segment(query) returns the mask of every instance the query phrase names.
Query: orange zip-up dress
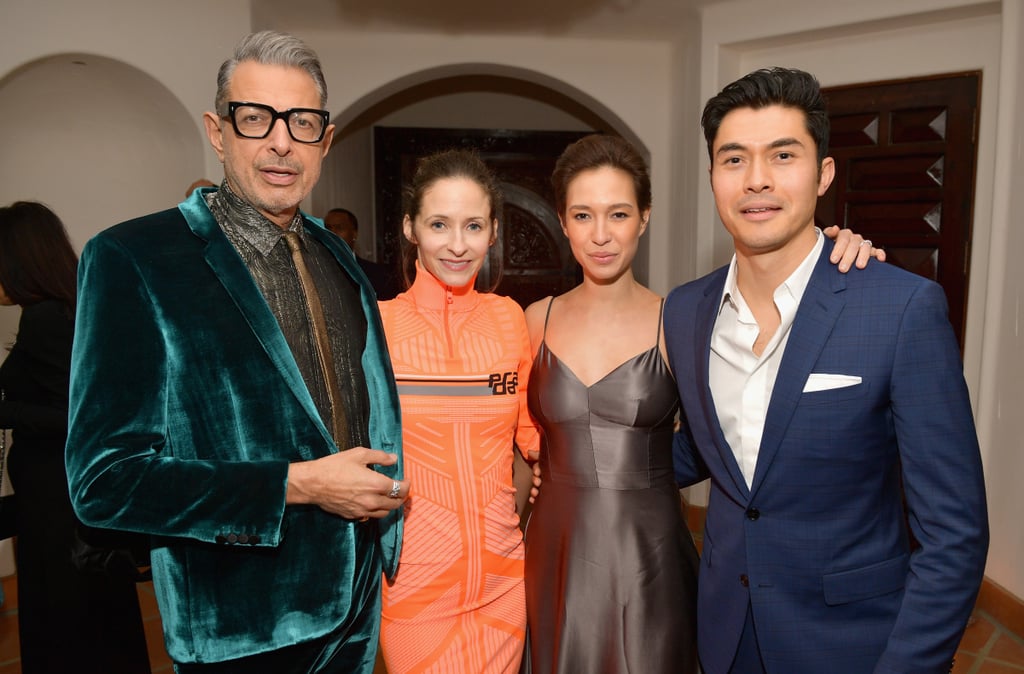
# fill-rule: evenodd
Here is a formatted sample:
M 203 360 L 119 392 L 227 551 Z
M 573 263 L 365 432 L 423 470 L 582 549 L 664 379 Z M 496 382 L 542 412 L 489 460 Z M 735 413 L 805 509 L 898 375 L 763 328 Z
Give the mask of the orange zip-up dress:
M 540 446 L 538 432 L 527 411 L 526 388 L 532 357 L 522 309 L 510 298 L 446 286 L 417 266 L 417 278 L 409 291 L 379 305 L 401 399 L 405 473 L 412 486 L 405 507 L 405 531 L 398 572 L 392 585 L 384 584 L 381 643 L 389 674 L 408 674 L 414 672 L 517 673 L 525 639 L 524 549 L 515 504 L 511 468 L 516 444 L 524 455 Z

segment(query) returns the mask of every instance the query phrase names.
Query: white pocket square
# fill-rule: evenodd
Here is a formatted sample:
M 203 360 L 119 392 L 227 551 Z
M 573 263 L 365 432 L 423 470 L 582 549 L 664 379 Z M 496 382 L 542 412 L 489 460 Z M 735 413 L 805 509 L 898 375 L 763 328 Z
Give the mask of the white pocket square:
M 836 374 L 816 373 L 811 373 L 808 378 L 803 389 L 803 393 L 815 392 L 848 387 L 860 384 L 862 380 L 860 376 Z

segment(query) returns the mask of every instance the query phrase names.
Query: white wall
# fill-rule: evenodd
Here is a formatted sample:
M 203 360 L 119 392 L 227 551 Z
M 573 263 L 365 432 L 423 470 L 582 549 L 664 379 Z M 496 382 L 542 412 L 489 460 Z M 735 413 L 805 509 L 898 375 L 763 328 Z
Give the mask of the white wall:
M 825 86 L 978 69 L 983 71 L 973 238 L 964 368 L 976 414 L 989 491 L 993 544 L 989 558 L 989 576 L 1019 597 L 1024 595 L 1024 536 L 1016 515 L 1024 510 L 1024 491 L 1016 487 L 1021 478 L 1018 435 L 998 421 L 1008 400 L 1021 401 L 1019 378 L 1009 378 L 1012 367 L 1000 370 L 990 364 L 994 361 L 1021 367 L 1014 312 L 1019 298 L 1020 273 L 1011 274 L 993 255 L 1004 256 L 1015 248 L 993 238 L 993 232 L 1008 229 L 1009 207 L 1003 215 L 993 210 L 1013 196 L 1020 207 L 1021 133 L 1006 118 L 1020 120 L 1022 109 L 1008 104 L 1005 99 L 1019 94 L 1006 89 L 1009 82 L 1020 82 L 1022 59 L 1009 45 L 1021 41 L 1020 0 L 1004 0 L 1003 4 L 976 0 L 868 0 L 834 5 L 825 13 L 817 0 L 786 0 L 773 3 L 773 12 L 763 12 L 763 3 L 741 0 L 709 7 L 702 16 L 701 88 L 704 100 L 716 93 L 723 85 L 753 69 L 774 64 L 802 68 L 816 74 Z M 698 261 L 709 269 L 728 261 L 732 246 L 714 215 L 713 198 L 705 180 L 698 203 Z M 995 298 L 989 294 L 1015 284 L 1019 294 Z M 706 168 L 707 161 L 703 146 L 693 160 Z M 1011 128 L 1018 135 L 1015 149 L 1006 139 Z M 1018 175 L 1016 185 L 1008 184 L 1006 173 Z
M 0 82 L 0 144 L 14 161 L 6 165 L 14 170 L 0 182 L 0 204 L 20 199 L 43 201 L 63 219 L 77 251 L 96 232 L 119 221 L 179 202 L 186 186 L 203 172 L 203 149 L 198 140 L 196 125 L 183 105 L 161 83 L 126 63 L 94 55 L 64 54 L 34 61 Z
M 186 186 L 202 174 L 218 180 L 222 172 L 214 154 L 209 150 L 199 122 L 202 111 L 212 107 L 216 70 L 237 39 L 249 31 L 249 3 L 239 0 L 182 0 L 176 3 L 139 2 L 132 0 L 95 0 L 85 3 L 56 0 L 4 0 L 0 34 L 0 142 L 6 150 L 0 177 L 0 204 L 26 198 L 47 203 L 65 222 L 77 250 L 96 232 L 125 218 L 169 207 L 180 201 Z M 20 313 L 17 308 L 0 308 L 0 344 L 11 343 Z
M 86 3 L 67 0 L 3 0 L 3 20 L 0 24 L 0 78 L 14 69 L 41 57 L 64 53 L 95 54 L 130 64 L 162 83 L 183 105 L 197 122 L 196 133 L 201 133 L 198 121 L 202 112 L 213 107 L 216 71 L 238 39 L 251 31 L 251 12 L 248 0 L 178 0 L 172 3 L 149 0 L 90 0 Z M 211 179 L 220 179 L 220 170 L 215 155 L 210 151 L 206 153 L 205 168 Z M 205 146 L 205 137 L 198 140 Z
M 1020 70 L 1024 60 L 1024 0 L 1004 0 L 1001 57 L 1004 68 L 999 81 L 1000 94 L 994 135 L 999 138 L 995 161 L 991 237 L 988 265 L 986 321 L 988 325 L 982 340 L 981 384 L 977 396 L 979 438 L 986 456 L 986 476 L 992 537 L 987 572 L 990 577 L 1019 598 L 1024 597 L 1024 530 L 1019 517 L 1024 510 L 1024 491 L 1020 488 L 1024 473 L 1024 444 L 1019 425 L 1024 404 L 1024 344 L 1022 340 L 1022 297 L 1024 293 L 1024 269 L 1019 258 L 1024 246 L 1024 232 L 1019 225 L 1020 213 L 1024 211 L 1024 133 L 1020 124 L 1024 116 L 1024 84 Z

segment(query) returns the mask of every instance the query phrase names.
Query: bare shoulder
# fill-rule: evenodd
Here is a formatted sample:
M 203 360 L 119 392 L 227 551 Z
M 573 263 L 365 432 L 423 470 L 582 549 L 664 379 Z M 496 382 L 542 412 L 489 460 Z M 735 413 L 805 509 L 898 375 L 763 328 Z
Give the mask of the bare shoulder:
M 664 309 L 664 297 L 644 286 L 639 286 L 638 291 L 640 300 L 636 303 L 642 307 L 642 318 L 638 317 L 638 321 L 650 325 L 657 326 L 657 333 L 651 333 L 656 338 L 662 358 L 668 363 L 668 359 L 665 346 L 664 325 L 662 313 Z
M 532 321 L 537 320 L 537 317 L 543 318 L 547 311 L 549 305 L 553 299 L 553 296 L 547 296 L 528 305 L 525 311 L 528 324 Z
M 661 295 L 638 283 L 633 290 L 632 299 L 630 303 L 636 313 L 633 315 L 638 321 L 648 316 L 657 317 L 661 311 L 661 306 L 664 299 Z
M 548 296 L 530 304 L 525 311 L 525 315 L 528 328 L 532 333 L 535 326 L 542 326 L 546 318 L 550 304 L 554 301 L 554 296 Z
M 642 285 L 638 285 L 637 290 L 641 297 L 650 302 L 659 304 L 664 298 L 663 296 Z
M 553 296 L 548 296 L 529 305 L 524 312 L 532 349 L 535 353 L 543 338 L 544 329 L 544 325 L 549 305 L 554 300 Z

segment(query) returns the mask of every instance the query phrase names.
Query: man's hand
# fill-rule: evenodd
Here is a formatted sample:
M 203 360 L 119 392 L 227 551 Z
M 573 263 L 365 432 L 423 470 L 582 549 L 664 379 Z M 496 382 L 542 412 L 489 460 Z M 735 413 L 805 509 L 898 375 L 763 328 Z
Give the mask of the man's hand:
M 370 518 L 381 518 L 402 505 L 409 493 L 409 480 L 395 481 L 369 467 L 373 465 L 393 465 L 397 460 L 396 456 L 383 451 L 357 447 L 315 460 L 293 463 L 289 465 L 286 504 L 315 504 L 326 511 L 348 519 L 363 520 Z M 399 487 L 397 496 L 390 495 L 396 482 Z
M 838 263 L 838 270 L 844 273 L 850 270 L 852 264 L 856 264 L 856 268 L 863 269 L 871 258 L 875 258 L 878 262 L 885 262 L 886 256 L 884 250 L 874 247 L 871 241 L 864 238 L 848 229 L 841 229 L 837 226 L 833 225 L 822 230 L 825 235 L 835 241 L 835 245 L 829 260 L 834 264 Z

